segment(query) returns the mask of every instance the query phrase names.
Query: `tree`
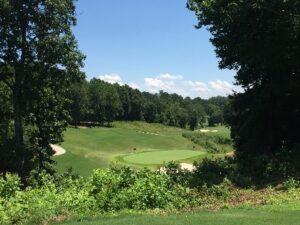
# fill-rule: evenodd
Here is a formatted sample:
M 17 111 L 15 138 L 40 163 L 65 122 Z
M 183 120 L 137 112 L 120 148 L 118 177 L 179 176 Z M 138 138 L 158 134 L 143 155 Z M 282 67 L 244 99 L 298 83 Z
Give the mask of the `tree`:
M 186 126 L 188 122 L 188 114 L 186 110 L 187 109 L 185 109 L 182 107 L 178 107 L 178 109 L 176 113 L 176 117 L 177 123 L 178 124 L 180 128 L 186 128 Z
M 120 111 L 118 114 L 118 119 L 123 120 L 129 120 L 130 115 L 131 111 L 131 105 L 130 94 L 130 90 L 131 88 L 127 85 L 121 86 L 117 84 L 116 85 L 117 89 L 119 97 L 120 97 L 121 105 Z
M 11 169 L 14 161 L 15 156 L 13 151 L 3 151 L 4 149 L 8 149 L 12 147 L 13 145 L 13 124 L 11 120 L 12 116 L 12 107 L 10 103 L 12 98 L 10 89 L 5 85 L 0 82 L 0 151 L 1 149 L 0 156 L 1 154 L 0 161 L 0 171 L 4 173 L 4 174 Z
M 1 0 L 0 6 L 0 82 L 6 85 L 12 97 L 10 103 L 13 115 L 5 120 L 13 122 L 14 127 L 11 141 L 15 144 L 9 148 L 1 149 L 1 154 L 7 151 L 14 152 L 15 157 L 14 162 L 15 168 L 10 167 L 9 171 L 18 172 L 23 180 L 33 168 L 42 169 L 50 169 L 52 151 L 49 144 L 61 141 L 61 134 L 65 126 L 68 115 L 66 110 L 67 101 L 65 92 L 70 84 L 84 76 L 80 71 L 84 57 L 78 49 L 77 43 L 71 29 L 76 24 L 74 0 Z
M 219 66 L 223 68 L 236 70 L 236 83 L 244 88 L 244 93 L 234 94 L 232 98 L 232 116 L 229 122 L 232 131 L 232 135 L 237 151 L 237 156 L 240 170 L 246 174 L 250 174 L 253 179 L 257 179 L 270 175 L 271 168 L 278 168 L 281 175 L 286 176 L 293 174 L 300 175 L 299 167 L 290 166 L 291 155 L 298 156 L 300 139 L 298 129 L 300 125 L 300 63 L 299 59 L 300 51 L 300 0 L 280 0 L 276 1 L 260 0 L 188 0 L 188 8 L 195 11 L 199 22 L 197 27 L 207 26 L 212 35 L 211 41 L 216 48 L 217 55 L 220 59 Z
M 97 122 L 101 124 L 102 125 L 104 125 L 105 119 L 105 94 L 104 85 L 103 81 L 94 78 L 90 81 L 89 90 L 89 98 L 91 115 L 91 119 L 93 122 Z
M 218 108 L 214 111 L 213 111 L 208 120 L 209 127 L 210 126 L 215 126 L 223 123 L 224 121 L 224 119 L 223 112 L 219 109 Z
M 142 120 L 143 116 L 143 114 L 144 100 L 140 91 L 135 89 L 130 89 L 129 95 L 130 97 L 131 106 L 131 110 L 128 116 L 128 119 L 132 121 L 135 120 Z
M 90 81 L 90 89 L 89 93 L 90 99 L 90 106 L 92 113 L 92 120 L 100 123 L 100 125 L 104 125 L 105 122 L 107 122 L 109 127 L 112 121 L 116 118 L 117 118 L 119 111 L 120 113 L 121 104 L 119 96 L 115 86 L 111 84 L 105 82 L 95 78 Z
M 85 80 L 80 81 L 82 82 L 74 83 L 72 84 L 67 94 L 68 99 L 70 99 L 69 111 L 72 119 L 72 123 L 76 128 L 80 121 L 82 121 L 87 118 L 86 116 L 88 113 L 88 107 L 89 103 L 88 98 L 88 82 Z
M 156 122 L 157 112 L 157 107 L 155 103 L 153 102 L 147 102 L 145 106 L 145 109 L 143 115 L 144 113 L 144 118 L 146 122 L 151 123 Z
M 117 117 L 121 107 L 121 104 L 119 96 L 117 91 L 114 86 L 109 85 L 109 86 L 106 87 L 105 92 L 106 93 L 105 98 L 105 119 L 108 124 L 108 126 L 110 126 L 114 119 Z

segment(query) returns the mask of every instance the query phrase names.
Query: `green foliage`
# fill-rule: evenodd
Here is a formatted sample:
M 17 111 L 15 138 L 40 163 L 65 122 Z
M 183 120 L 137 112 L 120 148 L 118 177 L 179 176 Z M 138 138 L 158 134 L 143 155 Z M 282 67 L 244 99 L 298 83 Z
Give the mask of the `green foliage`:
M 289 179 L 284 182 L 283 181 L 282 188 L 283 188 L 287 190 L 295 188 L 300 188 L 300 180 L 296 180 L 293 178 L 291 178 Z
M 140 171 L 135 171 L 127 167 L 117 168 L 114 167 L 109 169 L 99 169 L 94 171 L 90 178 L 86 179 L 79 177 L 75 177 L 69 174 L 65 174 L 57 177 L 52 177 L 46 173 L 39 174 L 39 184 L 30 186 L 23 190 L 19 188 L 20 182 L 17 176 L 8 175 L 6 180 L 0 179 L 0 189 L 1 193 L 0 198 L 1 205 L 0 220 L 0 224 L 21 224 L 26 221 L 39 221 L 66 214 L 78 215 L 91 215 L 99 213 L 132 209 L 135 210 L 143 210 L 159 208 L 164 209 L 171 208 L 178 209 L 188 205 L 188 197 L 189 193 L 187 189 L 180 185 L 172 182 L 167 175 L 145 169 Z
M 67 212 L 74 213 L 81 215 L 87 212 L 92 212 L 93 207 L 95 207 L 95 200 L 89 196 L 89 184 L 82 180 L 81 179 L 73 180 L 65 178 L 64 185 L 60 185 L 54 181 L 53 177 L 50 176 L 45 173 L 41 176 L 42 184 L 38 187 L 28 187 L 24 190 L 20 190 L 17 183 L 13 183 L 16 190 L 14 195 L 6 197 L 5 200 L 0 197 L 1 206 L 3 210 L 4 217 L 0 218 L 0 224 L 22 224 L 26 221 L 36 220 L 41 221 L 57 215 L 66 213 Z M 8 186 L 7 182 L 12 183 L 8 180 L 0 182 Z
M 107 122 L 109 126 L 111 122 L 117 117 L 120 110 L 121 105 L 120 101 L 119 96 L 116 89 L 111 85 L 108 85 L 104 82 L 98 79 L 93 79 L 90 81 L 89 88 L 89 94 L 90 110 L 90 114 L 91 114 L 89 119 L 92 121 L 100 123 L 100 125 L 104 125 L 104 122 Z
M 5 179 L 1 177 L 0 180 L 0 197 L 5 198 L 5 199 L 8 198 L 15 196 L 16 192 L 19 191 L 20 191 L 20 179 L 18 176 L 10 174 L 6 174 Z
M 191 182 L 198 174 L 201 167 L 202 173 L 207 172 L 203 168 L 210 169 L 220 173 L 219 167 L 224 167 L 225 162 L 206 162 L 194 172 L 183 171 L 174 163 L 169 163 L 164 171 L 152 171 L 145 169 L 137 171 L 127 167 L 111 167 L 107 169 L 94 170 L 91 176 L 85 179 L 69 172 L 53 177 L 45 172 L 35 175 L 37 181 L 24 189 L 20 189 L 20 180 L 17 176 L 8 174 L 6 179 L 0 178 L 0 224 L 40 224 L 71 217 L 80 219 L 97 215 L 116 213 L 124 211 L 139 212 L 164 212 L 182 210 L 190 210 L 194 208 L 215 209 L 234 207 L 250 207 L 267 204 L 271 207 L 281 207 L 285 205 L 295 203 L 294 208 L 299 207 L 300 190 L 291 185 L 295 181 L 290 181 L 285 186 L 290 188 L 285 190 L 269 188 L 259 191 L 236 189 L 228 179 L 221 179 L 211 185 L 204 182 L 196 188 L 190 188 Z
M 231 163 L 229 159 L 222 159 L 218 158 L 214 159 L 208 159 L 206 158 L 200 162 L 193 164 L 196 168 L 193 174 L 193 178 L 191 180 L 191 186 L 196 187 L 203 186 L 201 185 L 206 185 L 209 187 L 213 187 L 211 186 L 217 185 L 223 182 L 224 178 L 231 178 L 234 171 L 234 168 L 232 162 Z
M 231 181 L 226 178 L 224 178 L 221 183 L 210 185 L 212 186 L 208 188 L 207 184 L 206 183 L 200 188 L 202 188 L 201 191 L 205 193 L 206 192 L 209 197 L 209 195 L 215 197 L 219 199 L 227 199 L 231 196 L 231 192 L 230 189 L 232 185 Z
M 118 169 L 113 168 L 106 170 L 95 170 L 91 178 L 92 188 L 92 194 L 95 198 L 98 206 L 102 211 L 114 211 L 124 209 L 128 209 L 141 210 L 158 208 L 181 207 L 185 206 L 186 201 L 183 197 L 186 193 L 184 188 L 174 183 L 172 183 L 167 175 L 154 172 L 149 171 L 151 170 L 145 169 L 137 172 L 125 167 L 124 168 Z
M 189 185 L 189 183 L 192 178 L 192 173 L 189 172 L 189 171 L 181 169 L 181 166 L 176 162 L 172 161 L 167 163 L 163 166 L 163 171 L 168 175 L 172 182 L 180 184 L 184 186 Z
M 69 105 L 69 111 L 72 119 L 71 123 L 76 127 L 80 122 L 80 121 L 88 119 L 85 117 L 90 113 L 88 110 L 89 108 L 88 83 L 84 78 L 83 80 L 77 83 L 72 84 L 70 87 L 69 91 L 67 92 L 67 96 L 70 100 L 71 101 Z

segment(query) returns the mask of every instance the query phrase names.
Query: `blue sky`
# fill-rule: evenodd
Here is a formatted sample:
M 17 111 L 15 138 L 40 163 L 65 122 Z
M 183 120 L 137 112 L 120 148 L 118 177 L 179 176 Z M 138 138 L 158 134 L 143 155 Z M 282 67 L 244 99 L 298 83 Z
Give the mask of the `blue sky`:
M 192 97 L 199 96 L 205 98 L 218 95 L 225 95 L 231 93 L 234 71 L 219 70 L 218 63 L 213 47 L 209 41 L 210 33 L 204 29 L 198 30 L 193 27 L 197 22 L 195 15 L 186 8 L 186 0 L 84 0 L 78 0 L 77 5 L 78 23 L 74 30 L 80 48 L 87 57 L 84 69 L 88 79 L 95 77 L 111 82 L 117 82 L 147 91 L 154 92 L 160 90 Z

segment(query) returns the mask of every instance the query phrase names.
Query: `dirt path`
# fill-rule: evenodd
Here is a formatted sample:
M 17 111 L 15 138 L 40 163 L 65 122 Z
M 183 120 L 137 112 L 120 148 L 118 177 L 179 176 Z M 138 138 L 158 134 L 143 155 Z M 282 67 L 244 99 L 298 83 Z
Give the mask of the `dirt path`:
M 56 145 L 50 144 L 51 147 L 55 153 L 53 156 L 57 156 L 62 155 L 66 153 L 66 150 L 60 146 L 58 145 Z

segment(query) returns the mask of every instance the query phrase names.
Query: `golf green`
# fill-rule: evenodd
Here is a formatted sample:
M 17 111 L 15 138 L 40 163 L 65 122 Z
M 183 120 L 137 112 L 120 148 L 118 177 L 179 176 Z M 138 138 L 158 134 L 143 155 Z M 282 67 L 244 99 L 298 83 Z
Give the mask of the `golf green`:
M 139 164 L 146 164 L 150 165 L 155 164 L 162 164 L 165 162 L 182 160 L 198 156 L 205 154 L 206 153 L 201 151 L 183 150 L 157 150 L 153 151 L 147 151 L 139 153 L 133 153 L 124 157 L 123 156 L 123 160 L 130 163 Z

